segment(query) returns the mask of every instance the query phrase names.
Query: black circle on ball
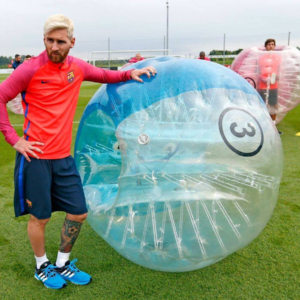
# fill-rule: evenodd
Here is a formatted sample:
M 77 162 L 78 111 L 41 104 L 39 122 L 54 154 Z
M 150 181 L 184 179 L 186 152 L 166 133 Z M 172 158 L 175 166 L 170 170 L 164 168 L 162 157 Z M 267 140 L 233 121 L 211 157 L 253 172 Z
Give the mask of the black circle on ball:
M 256 155 L 262 148 L 264 141 L 264 137 L 263 132 L 261 126 L 257 120 L 253 115 L 246 111 L 246 110 L 234 107 L 229 107 L 231 108 L 226 108 L 221 114 L 219 118 L 219 130 L 222 138 L 225 143 L 232 151 L 241 156 L 248 157 L 250 157 Z M 231 145 L 227 139 L 224 133 L 223 126 L 223 119 L 227 112 L 231 111 L 233 110 L 238 110 L 243 112 L 249 115 L 255 120 L 259 127 L 261 134 L 261 140 L 260 144 L 257 149 L 251 152 L 244 152 L 240 151 Z M 235 123 L 234 121 L 233 125 Z

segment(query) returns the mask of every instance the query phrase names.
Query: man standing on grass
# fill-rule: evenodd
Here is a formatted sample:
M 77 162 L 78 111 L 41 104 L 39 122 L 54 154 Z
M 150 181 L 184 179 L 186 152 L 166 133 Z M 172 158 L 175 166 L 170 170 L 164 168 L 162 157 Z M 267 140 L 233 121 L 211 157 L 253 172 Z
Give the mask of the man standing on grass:
M 275 39 L 267 39 L 265 42 L 265 49 L 268 53 L 265 54 L 260 57 L 258 62 L 259 66 L 259 82 L 258 91 L 263 100 L 266 104 L 271 118 L 275 124 L 278 107 L 278 89 L 279 69 L 281 61 L 280 56 L 275 53 L 276 43 Z M 279 134 L 282 134 L 282 131 L 278 131 Z
M 27 214 L 31 214 L 28 224 L 28 235 L 36 260 L 35 278 L 43 282 L 46 287 L 56 289 L 66 286 L 66 280 L 81 285 L 88 284 L 91 280 L 91 276 L 79 270 L 75 265 L 76 260 L 69 261 L 70 252 L 80 232 L 82 224 L 88 215 L 81 181 L 73 159 L 70 155 L 72 125 L 81 84 L 82 81 L 91 81 L 101 83 L 113 83 L 122 82 L 133 79 L 142 83 L 141 75 L 145 74 L 149 77 L 157 72 L 151 66 L 140 70 L 118 71 L 110 71 L 97 68 L 81 60 L 68 55 L 70 49 L 74 47 L 75 41 L 73 34 L 73 21 L 62 15 L 55 15 L 48 18 L 44 27 L 44 42 L 46 50 L 21 66 L 0 85 L 0 129 L 6 140 L 17 152 L 15 170 L 15 192 L 14 201 L 16 217 Z M 61 232 L 61 241 L 56 262 L 53 266 L 47 258 L 45 248 L 45 227 L 53 211 L 65 211 L 66 215 Z M 6 103 L 15 97 L 20 91 L 22 95 L 24 114 L 24 136 L 20 138 L 10 123 L 6 109 Z

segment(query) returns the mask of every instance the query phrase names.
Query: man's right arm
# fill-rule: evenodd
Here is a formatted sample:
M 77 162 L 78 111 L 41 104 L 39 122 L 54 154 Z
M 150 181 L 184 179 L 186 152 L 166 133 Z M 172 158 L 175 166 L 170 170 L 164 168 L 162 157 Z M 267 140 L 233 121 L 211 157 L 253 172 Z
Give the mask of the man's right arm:
M 18 67 L 0 86 L 0 130 L 3 134 L 7 142 L 13 146 L 13 148 L 23 155 L 24 155 L 27 161 L 31 161 L 28 153 L 32 155 L 33 157 L 38 158 L 37 154 L 35 152 L 43 153 L 43 151 L 33 145 L 43 145 L 43 143 L 37 142 L 30 142 L 18 136 L 15 130 L 10 123 L 6 107 L 6 103 L 15 98 L 18 94 L 26 89 L 31 79 L 31 70 L 23 67 Z
M 7 142 L 13 146 L 17 143 L 19 139 L 20 139 L 15 130 L 10 123 L 7 111 L 6 104 L 11 100 L 15 98 L 22 90 L 22 85 L 23 79 L 21 73 L 16 70 L 2 83 L 0 85 L 0 130 L 3 134 Z

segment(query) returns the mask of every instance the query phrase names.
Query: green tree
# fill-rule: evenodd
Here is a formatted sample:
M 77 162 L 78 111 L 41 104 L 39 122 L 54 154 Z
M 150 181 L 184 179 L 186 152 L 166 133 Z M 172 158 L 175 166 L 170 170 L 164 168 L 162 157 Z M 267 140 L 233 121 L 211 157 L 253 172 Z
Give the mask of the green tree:
M 226 50 L 225 51 L 225 55 L 236 55 L 240 53 L 243 49 L 240 49 L 232 51 Z M 211 50 L 209 54 L 210 56 L 217 55 L 223 55 L 223 50 L 213 50 L 212 51 Z
M 10 56 L 11 57 L 1 56 L 0 57 L 0 68 L 7 68 L 9 63 L 10 64 L 11 64 L 11 60 L 14 59 Z

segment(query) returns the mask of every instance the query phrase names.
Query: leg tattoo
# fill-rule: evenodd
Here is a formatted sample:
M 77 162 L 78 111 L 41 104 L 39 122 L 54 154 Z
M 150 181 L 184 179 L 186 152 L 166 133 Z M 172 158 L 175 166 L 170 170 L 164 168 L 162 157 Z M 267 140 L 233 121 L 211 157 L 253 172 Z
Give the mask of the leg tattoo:
M 63 224 L 61 235 L 61 243 L 59 251 L 63 253 L 67 253 L 71 252 L 73 246 L 80 232 L 82 224 L 81 222 L 74 221 L 66 219 L 65 220 Z

